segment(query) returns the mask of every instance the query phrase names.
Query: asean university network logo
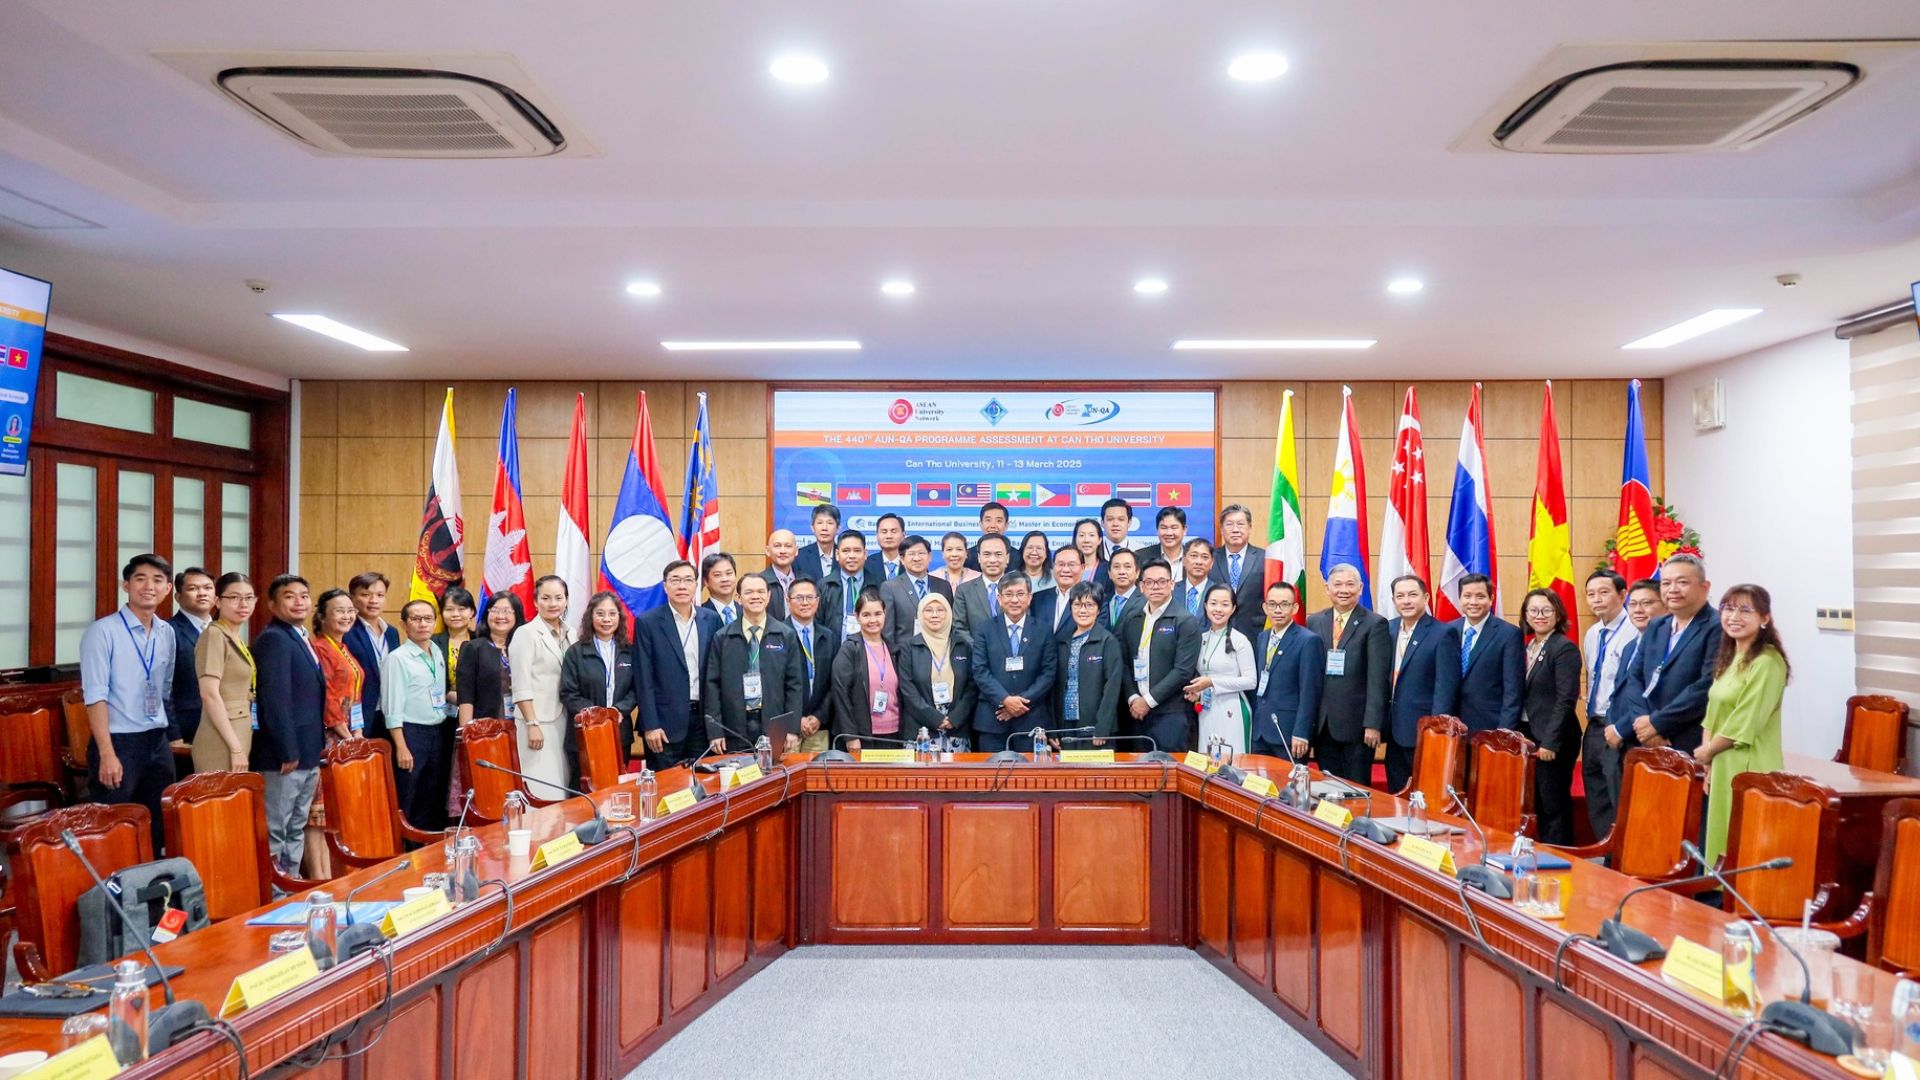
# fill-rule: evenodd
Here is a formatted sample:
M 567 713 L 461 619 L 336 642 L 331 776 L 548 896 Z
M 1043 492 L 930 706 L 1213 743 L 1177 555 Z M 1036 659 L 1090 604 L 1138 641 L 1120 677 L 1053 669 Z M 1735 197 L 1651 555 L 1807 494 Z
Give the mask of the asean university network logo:
M 980 411 L 982 416 L 994 427 L 1008 414 L 1008 409 L 996 398 L 992 398 Z
M 914 416 L 914 408 L 911 402 L 906 399 L 902 398 L 894 401 L 888 409 L 888 418 L 897 425 L 904 425 Z

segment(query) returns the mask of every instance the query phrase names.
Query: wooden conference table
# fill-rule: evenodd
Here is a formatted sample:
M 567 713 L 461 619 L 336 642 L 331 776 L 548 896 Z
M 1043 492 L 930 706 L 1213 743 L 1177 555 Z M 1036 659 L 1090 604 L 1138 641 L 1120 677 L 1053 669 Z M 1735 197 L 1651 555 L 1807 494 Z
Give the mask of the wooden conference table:
M 620 1077 L 711 1004 L 790 948 L 813 943 L 1074 943 L 1192 946 L 1357 1076 L 1402 1078 L 1705 1078 L 1719 1067 L 1740 1023 L 1713 1004 L 1583 942 L 1566 949 L 1557 988 L 1554 954 L 1570 932 L 1591 934 L 1635 881 L 1583 861 L 1563 875 L 1565 920 L 1544 923 L 1360 838 L 1191 768 L 1122 758 L 1114 764 L 994 765 L 966 754 L 958 762 L 928 765 L 824 764 L 796 755 L 770 776 L 627 833 L 539 873 L 506 852 L 501 828 L 482 827 L 481 877 L 506 883 L 391 945 L 391 979 L 378 955 L 362 956 L 235 1018 L 254 1074 L 322 1078 Z M 271 930 L 235 917 L 160 947 L 162 960 L 186 967 L 175 989 L 217 1010 L 236 974 L 265 962 Z M 1631 900 L 1626 921 L 1667 942 L 1679 934 L 1717 950 L 1726 915 L 1661 889 Z M 237 1075 L 230 1043 L 202 1033 L 125 1074 L 208 1079 Z M 1746 1051 L 1739 1068 L 1747 1076 L 1845 1076 L 1834 1061 L 1768 1034 Z M 0 1021 L 0 1051 L 58 1048 L 58 1021 Z M 590 816 L 578 798 L 530 815 L 536 846 Z M 391 899 L 442 864 L 437 844 L 360 899 Z M 1759 956 L 1762 994 L 1777 997 L 1790 961 L 1772 947 Z M 1227 1046 L 1250 1069 L 1262 1066 L 1261 1048 L 1234 1043 L 1232 1032 L 1202 1031 L 1195 1047 Z M 382 870 L 375 866 L 332 883 L 336 898 Z M 1456 860 L 1472 862 L 1479 846 L 1464 833 L 1454 839 Z M 1247 757 L 1239 764 L 1284 776 L 1284 761 Z M 663 773 L 663 792 L 686 786 L 688 772 Z M 768 1032 L 796 1022 L 804 1012 L 765 1018 Z M 1881 1004 L 1890 999 L 1893 978 L 1875 972 Z M 324 1061 L 310 1048 L 339 1039 Z

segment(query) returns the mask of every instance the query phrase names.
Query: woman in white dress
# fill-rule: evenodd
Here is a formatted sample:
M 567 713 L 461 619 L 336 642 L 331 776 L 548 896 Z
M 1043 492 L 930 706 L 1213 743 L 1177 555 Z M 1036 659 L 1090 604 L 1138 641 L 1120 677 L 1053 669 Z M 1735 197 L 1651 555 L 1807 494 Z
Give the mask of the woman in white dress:
M 1250 741 L 1251 694 L 1259 683 L 1253 647 L 1242 633 L 1231 628 L 1230 622 L 1237 605 L 1233 587 L 1223 582 L 1212 585 L 1204 595 L 1202 610 L 1208 625 L 1202 636 L 1198 676 L 1185 687 L 1185 697 L 1199 707 L 1198 744 L 1203 751 L 1216 738 L 1225 737 L 1235 756 L 1248 752 Z
M 575 639 L 574 628 L 565 622 L 569 596 L 565 580 L 552 574 L 539 579 L 534 587 L 537 617 L 518 628 L 510 640 L 508 650 L 522 770 L 533 777 L 556 784 L 568 784 L 569 763 L 565 745 L 565 724 L 569 721 L 560 702 L 561 667 L 564 655 Z M 565 791 L 542 784 L 529 784 L 529 793 L 543 799 L 565 799 Z

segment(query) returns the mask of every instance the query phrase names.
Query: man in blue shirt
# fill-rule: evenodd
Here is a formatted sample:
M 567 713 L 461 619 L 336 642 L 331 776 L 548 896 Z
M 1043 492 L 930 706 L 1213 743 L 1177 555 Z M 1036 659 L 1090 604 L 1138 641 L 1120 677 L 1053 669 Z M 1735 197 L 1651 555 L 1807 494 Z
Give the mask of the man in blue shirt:
M 133 556 L 121 572 L 127 603 L 114 613 L 93 622 L 83 634 L 79 650 L 82 690 L 92 736 L 87 754 L 94 799 L 104 803 L 136 803 L 148 809 L 155 853 L 164 847 L 160 795 L 175 779 L 172 753 L 167 740 L 168 717 L 166 703 L 171 691 L 176 654 L 173 628 L 155 613 L 171 592 L 171 568 L 165 560 L 151 553 Z

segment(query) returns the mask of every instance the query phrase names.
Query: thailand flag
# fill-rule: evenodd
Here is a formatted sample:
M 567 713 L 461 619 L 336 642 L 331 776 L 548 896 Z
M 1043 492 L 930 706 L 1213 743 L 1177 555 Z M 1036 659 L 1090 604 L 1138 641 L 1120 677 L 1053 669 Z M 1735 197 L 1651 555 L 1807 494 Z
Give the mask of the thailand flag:
M 1097 508 L 1112 497 L 1112 485 L 1103 483 L 1077 483 L 1074 487 L 1076 506 Z
M 484 612 L 489 596 L 510 592 L 519 597 L 523 612 L 532 612 L 534 595 L 531 557 L 523 505 L 518 455 L 515 388 L 508 388 L 502 414 L 491 506 L 485 535 L 480 603 Z
M 698 393 L 699 406 L 688 468 L 679 535 L 685 558 L 699 568 L 707 552 L 721 550 L 721 528 L 717 475 L 713 457 L 706 392 Z
M 1331 486 L 1328 516 L 1324 532 L 1320 568 L 1323 581 L 1337 565 L 1349 565 L 1357 570 L 1360 581 L 1359 603 L 1371 611 L 1372 599 L 1369 584 L 1369 540 L 1367 527 L 1364 464 L 1350 388 L 1343 387 L 1343 416 Z
M 664 504 L 663 487 L 651 426 L 645 391 L 638 394 L 636 426 L 600 564 L 601 588 L 615 592 L 631 618 L 666 602 L 662 580 L 665 566 L 679 557 L 680 548 Z
M 1151 507 L 1154 494 L 1154 485 L 1150 483 L 1120 483 L 1114 485 L 1115 496 L 1124 500 L 1134 507 Z
M 1067 486 L 1040 484 L 1035 483 L 1034 488 L 1034 504 L 1039 507 L 1066 507 L 1071 505 L 1072 497 L 1071 491 Z
M 1490 510 L 1492 498 L 1488 482 L 1481 413 L 1480 384 L 1475 384 L 1461 434 L 1440 582 L 1435 595 L 1435 615 L 1444 621 L 1456 619 L 1461 615 L 1457 606 L 1460 579 L 1470 573 L 1486 574 L 1494 579 L 1494 612 L 1501 610 L 1498 588 L 1496 543 Z

